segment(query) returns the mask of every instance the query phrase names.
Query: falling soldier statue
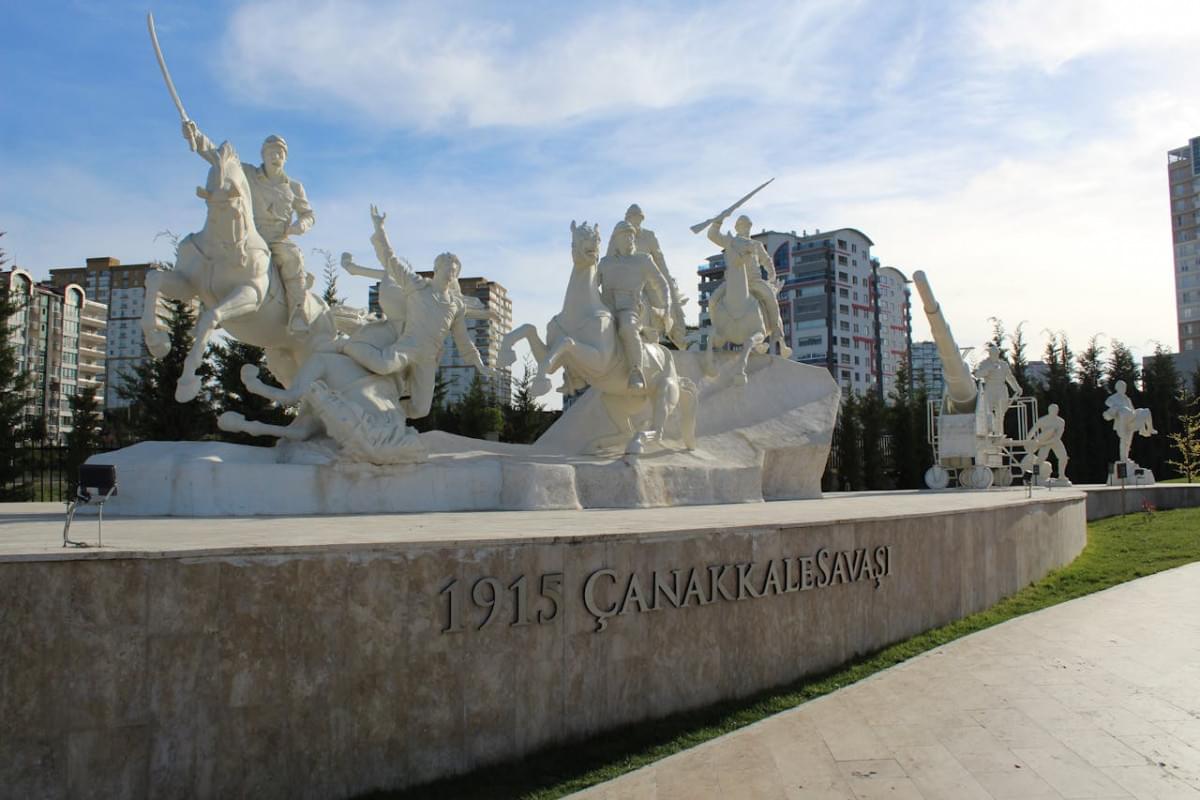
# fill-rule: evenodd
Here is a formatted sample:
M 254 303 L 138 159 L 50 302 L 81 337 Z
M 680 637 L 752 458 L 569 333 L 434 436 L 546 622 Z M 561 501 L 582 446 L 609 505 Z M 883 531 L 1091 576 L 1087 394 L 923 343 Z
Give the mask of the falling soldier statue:
M 269 246 L 272 262 L 277 268 L 285 290 L 289 312 L 288 329 L 301 333 L 308 328 L 310 320 L 306 318 L 306 298 L 311 279 L 305 270 L 302 251 L 288 237 L 303 234 L 315 223 L 315 216 L 300 182 L 290 178 L 284 171 L 288 150 L 287 142 L 276 134 L 265 139 L 261 149 L 262 162 L 260 166 L 243 163 L 242 167 L 250 187 L 255 227 Z M 215 149 L 214 142 L 202 133 L 192 119 L 184 119 L 182 125 L 183 136 L 193 150 L 203 155 Z
M 629 370 L 628 387 L 637 391 L 646 388 L 643 366 L 643 351 L 641 333 L 643 325 L 641 317 L 644 293 L 652 313 L 656 313 L 653 309 L 664 310 L 669 319 L 672 311 L 669 287 L 650 255 L 638 251 L 636 244 L 637 229 L 629 222 L 621 221 L 615 226 L 610 243 L 610 254 L 601 259 L 597 267 L 599 285 L 603 301 L 616 316 L 617 333 Z

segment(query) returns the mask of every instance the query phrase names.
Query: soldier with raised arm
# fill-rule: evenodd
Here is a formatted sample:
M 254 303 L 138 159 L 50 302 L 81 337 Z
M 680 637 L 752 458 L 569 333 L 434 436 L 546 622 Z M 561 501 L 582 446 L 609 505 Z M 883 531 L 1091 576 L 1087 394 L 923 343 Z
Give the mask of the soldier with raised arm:
M 378 340 L 378 324 L 366 327 L 349 338 L 336 340 L 338 350 L 373 372 L 383 375 L 396 375 L 405 381 L 408 398 L 404 402 L 408 419 L 425 417 L 431 408 L 441 350 L 446 336 L 451 334 L 461 355 L 485 377 L 490 377 L 494 371 L 484 363 L 466 324 L 469 313 L 458 282 L 461 265 L 454 253 L 441 253 L 435 260 L 433 279 L 427 279 L 417 274 L 393 252 L 384 227 L 385 215 L 372 206 L 371 213 L 374 229 L 371 240 L 378 259 L 384 267 L 382 273 L 355 264 L 349 253 L 342 253 L 342 266 L 351 273 L 381 278 L 381 306 L 389 316 L 386 322 L 393 330 L 386 343 Z
M 721 225 L 730 213 L 728 211 L 711 221 L 708 226 L 707 237 L 724 251 L 726 270 L 741 269 L 746 271 L 749 292 L 759 303 L 768 334 L 778 342 L 780 355 L 785 358 L 790 356 L 791 348 L 786 344 L 777 296 L 778 290 L 775 266 L 763 244 L 751 237 L 752 223 L 748 216 L 740 215 L 734 223 L 734 236 L 721 231 Z M 723 284 L 714 293 L 710 301 L 710 306 L 718 304 L 726 289 Z M 760 268 L 765 271 L 768 278 L 764 281 Z
M 276 265 L 285 290 L 289 312 L 289 329 L 300 333 L 307 329 L 309 321 L 305 316 L 305 301 L 310 283 L 300 248 L 290 240 L 290 236 L 304 234 L 316 220 L 301 183 L 289 177 L 284 170 L 288 152 L 287 142 L 276 134 L 265 139 L 261 148 L 262 164 L 258 166 L 243 163 L 242 167 L 250 187 L 255 226 L 269 246 L 272 263 Z M 193 149 L 210 162 L 215 146 L 211 139 L 200 132 L 194 121 L 185 118 L 182 125 L 183 135 Z
M 613 311 L 617 325 L 617 335 L 623 350 L 629 370 L 628 387 L 637 390 L 644 389 L 642 323 L 643 294 L 651 309 L 664 309 L 669 315 L 671 304 L 668 285 L 650 255 L 638 251 L 636 245 L 636 229 L 629 222 L 621 221 L 615 226 L 610 243 L 611 253 L 600 260 L 597 270 L 602 300 Z

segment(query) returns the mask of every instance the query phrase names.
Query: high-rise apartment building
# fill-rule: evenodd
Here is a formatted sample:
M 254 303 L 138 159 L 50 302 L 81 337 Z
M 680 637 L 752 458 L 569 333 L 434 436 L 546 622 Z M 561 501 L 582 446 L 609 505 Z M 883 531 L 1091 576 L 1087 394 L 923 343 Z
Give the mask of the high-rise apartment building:
M 59 440 L 74 428 L 70 397 L 85 389 L 93 389 L 102 408 L 105 396 L 107 308 L 102 304 L 88 299 L 83 288 L 76 284 L 68 284 L 60 288 L 38 283 L 24 270 L 15 268 L 7 272 L 0 272 L 0 290 L 7 291 L 16 299 L 18 308 L 7 333 L 17 353 L 18 369 L 30 377 L 25 416 L 27 422 L 44 419 L 46 435 L 51 439 Z
M 74 284 L 83 287 L 88 296 L 108 307 L 108 329 L 107 352 L 108 373 L 105 406 L 110 409 L 125 407 L 129 403 L 118 396 L 117 387 L 132 375 L 135 367 L 150 357 L 145 345 L 141 329 L 141 319 L 144 306 L 146 272 L 159 266 L 151 263 L 123 265 L 118 259 L 110 257 L 88 258 L 84 267 L 50 269 L 50 283 L 57 288 Z M 166 319 L 166 305 L 160 299 L 159 318 Z
M 943 366 L 934 341 L 920 341 L 911 343 L 911 366 L 913 383 L 914 387 L 924 386 L 930 397 L 938 398 L 942 396 L 945 388 Z
M 1200 227 L 1200 137 L 1194 137 L 1187 145 L 1168 152 L 1168 171 L 1174 256 L 1174 268 L 1179 348 L 1180 353 L 1200 349 L 1200 255 L 1197 238 Z
M 764 231 L 752 237 L 763 243 L 774 264 L 778 278 L 785 282 L 778 295 L 784 331 L 796 361 L 827 367 L 843 389 L 861 394 L 873 388 L 886 397 L 893 387 L 897 369 L 906 359 L 911 334 L 909 293 L 905 276 L 893 267 L 881 267 L 869 252 L 874 243 L 860 230 L 845 228 L 826 232 L 805 233 Z M 716 254 L 700 267 L 700 314 L 701 332 L 709 326 L 708 304 L 712 294 L 724 279 L 724 254 Z
M 512 329 L 512 305 L 505 288 L 499 283 L 480 277 L 459 278 L 460 290 L 464 296 L 477 299 L 486 311 L 486 318 L 467 318 L 467 326 L 484 362 L 495 370 L 493 377 L 485 382 L 498 402 L 507 405 L 512 401 L 512 386 L 511 369 L 499 367 L 499 353 L 502 340 Z M 443 346 L 438 372 L 446 387 L 445 403 L 459 402 L 469 390 L 476 374 L 475 368 L 464 360 L 451 336 L 447 336 Z M 378 298 L 379 282 L 369 288 L 368 308 L 371 313 L 381 314 Z M 432 271 L 417 273 L 426 278 L 432 278 Z

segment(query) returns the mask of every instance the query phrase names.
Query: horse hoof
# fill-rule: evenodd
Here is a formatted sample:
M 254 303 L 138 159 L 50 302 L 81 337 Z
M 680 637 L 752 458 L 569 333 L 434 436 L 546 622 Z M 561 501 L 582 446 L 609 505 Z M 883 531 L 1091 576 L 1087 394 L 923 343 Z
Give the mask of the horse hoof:
M 197 378 L 186 380 L 181 379 L 177 384 L 175 395 L 176 402 L 183 403 L 187 403 L 195 399 L 198 394 L 201 387 L 201 381 Z
M 259 366 L 247 363 L 242 366 L 240 370 L 240 377 L 243 384 L 248 386 L 252 382 L 257 380 L 259 376 Z
M 535 378 L 531 384 L 531 391 L 535 397 L 539 397 L 552 391 L 553 387 L 552 381 L 546 376 L 542 375 Z
M 233 411 L 227 411 L 218 416 L 217 423 L 219 429 L 230 432 L 238 432 L 242 430 L 242 426 L 245 421 L 245 417 L 241 413 Z
M 498 360 L 498 364 L 500 368 L 506 368 L 510 367 L 515 363 L 516 357 L 514 352 L 510 349 L 505 349 L 500 352 Z
M 169 335 L 163 331 L 156 330 L 145 334 L 145 343 L 148 350 L 153 357 L 158 358 L 164 358 L 170 351 L 171 343 Z
M 630 442 L 625 451 L 627 455 L 641 455 L 646 447 L 640 439 L 636 439 Z

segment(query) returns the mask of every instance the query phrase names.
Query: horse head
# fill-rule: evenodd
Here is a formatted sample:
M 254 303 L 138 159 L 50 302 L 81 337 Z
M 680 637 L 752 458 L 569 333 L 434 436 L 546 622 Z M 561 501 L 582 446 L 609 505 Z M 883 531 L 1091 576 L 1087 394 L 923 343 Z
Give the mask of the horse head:
M 576 267 L 597 265 L 600 257 L 600 247 L 601 239 L 598 223 L 590 227 L 586 221 L 578 225 L 573 220 L 571 224 L 572 240 L 572 257 Z
M 205 230 L 217 236 L 226 243 L 235 245 L 244 252 L 248 239 L 255 230 L 249 186 L 236 151 L 229 142 L 224 142 L 215 150 L 205 187 L 197 187 L 196 194 L 207 202 L 208 218 Z

